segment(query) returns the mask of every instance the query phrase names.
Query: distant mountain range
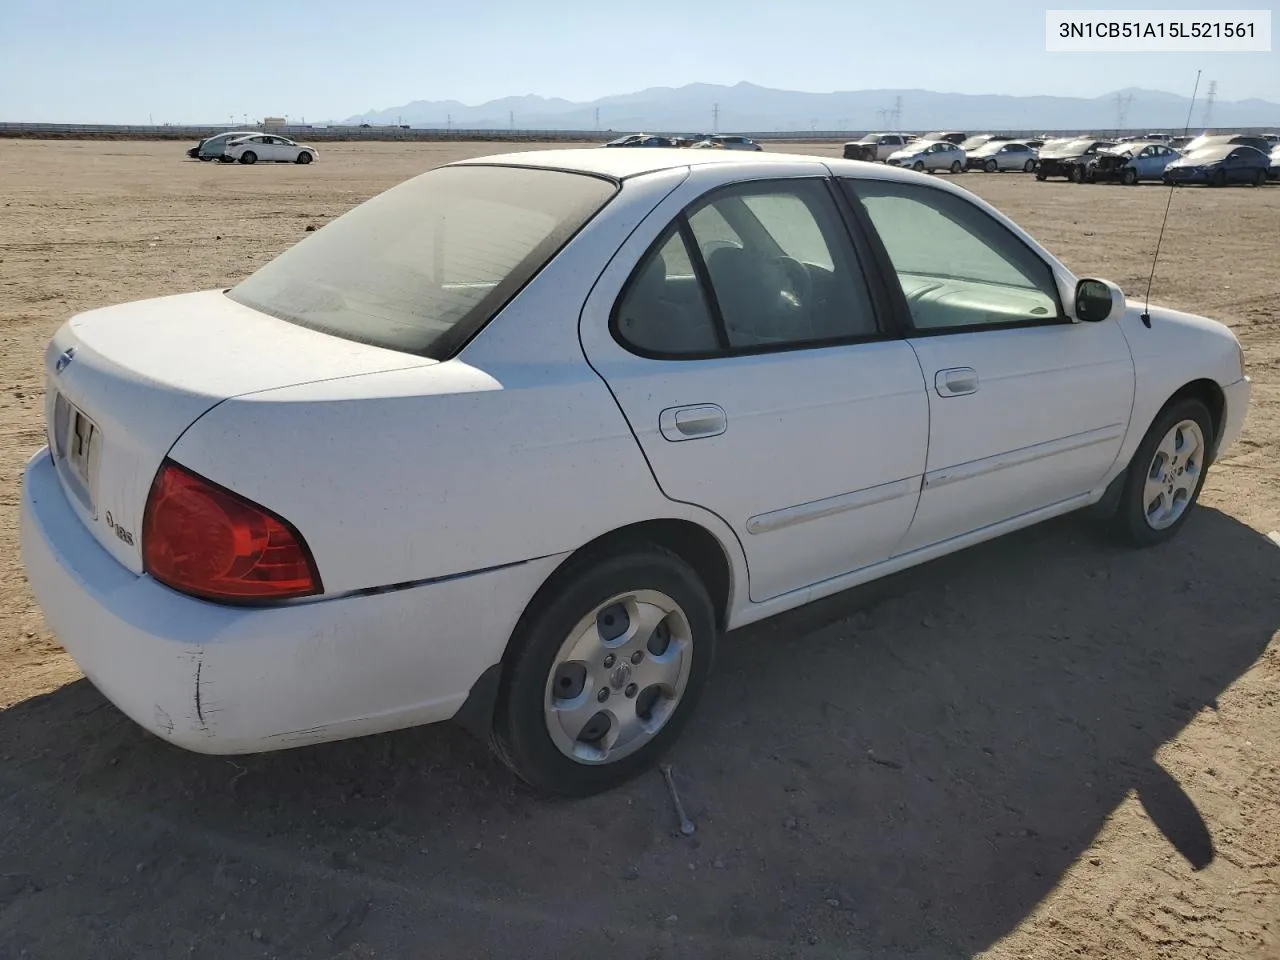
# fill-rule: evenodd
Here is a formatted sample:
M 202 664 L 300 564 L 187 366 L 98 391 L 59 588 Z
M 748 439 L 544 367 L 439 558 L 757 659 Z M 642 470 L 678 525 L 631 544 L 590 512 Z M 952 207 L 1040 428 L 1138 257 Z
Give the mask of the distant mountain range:
M 419 101 L 349 117 L 344 123 L 397 124 L 431 128 L 585 130 L 668 132 L 797 131 L 927 130 L 1035 130 L 1183 128 L 1187 121 L 1190 98 L 1160 91 L 1130 88 L 1093 98 L 951 94 L 917 90 L 893 89 L 820 93 L 777 90 L 743 82 L 730 86 L 697 83 L 676 88 L 658 87 L 581 103 L 532 95 L 504 98 L 473 106 L 456 101 Z M 1213 102 L 1207 124 L 1215 128 L 1280 126 L 1280 104 L 1251 98 L 1240 101 Z M 1200 96 L 1191 114 L 1191 128 L 1204 128 L 1206 101 Z M 900 98 L 900 112 L 895 120 L 892 113 Z

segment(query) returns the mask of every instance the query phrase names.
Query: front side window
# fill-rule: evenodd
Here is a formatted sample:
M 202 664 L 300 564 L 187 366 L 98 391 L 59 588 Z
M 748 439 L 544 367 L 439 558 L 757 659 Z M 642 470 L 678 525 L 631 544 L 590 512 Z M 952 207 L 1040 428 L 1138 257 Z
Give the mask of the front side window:
M 825 183 L 818 179 L 750 183 L 722 190 L 685 211 L 633 275 L 615 313 L 616 331 L 625 344 L 649 355 L 668 356 L 755 352 L 873 336 L 879 333 L 869 293 L 849 237 Z
M 924 333 L 1001 325 L 1051 322 L 1063 318 L 1052 270 L 1040 257 L 1008 229 L 963 197 L 935 188 L 873 180 L 844 181 L 853 202 L 861 204 L 887 252 L 908 305 L 913 326 Z
M 292 247 L 229 291 L 233 300 L 270 315 L 346 339 L 435 358 L 448 356 L 503 307 L 617 192 L 616 183 L 596 177 L 552 170 L 464 165 L 434 169 L 372 198 Z

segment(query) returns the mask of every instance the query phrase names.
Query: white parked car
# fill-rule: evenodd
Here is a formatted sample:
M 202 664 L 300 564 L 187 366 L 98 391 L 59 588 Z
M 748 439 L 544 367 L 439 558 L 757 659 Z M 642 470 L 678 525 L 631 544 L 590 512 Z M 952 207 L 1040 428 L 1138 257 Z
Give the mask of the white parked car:
M 1007 141 L 989 141 L 985 144 L 968 152 L 966 162 L 967 168 L 989 172 L 1001 172 L 1018 171 L 1030 173 L 1035 170 L 1038 158 L 1038 150 L 1024 143 Z
M 962 173 L 965 168 L 966 154 L 959 146 L 948 141 L 922 141 L 914 141 L 904 148 L 893 153 L 887 159 L 887 164 L 910 168 L 917 171 L 947 171 L 954 174 Z
M 256 134 L 231 141 L 224 149 L 224 158 L 229 162 L 236 161 L 246 164 L 252 164 L 256 162 L 273 162 L 307 164 L 315 160 L 318 155 L 314 147 L 299 144 L 289 139 L 280 136 L 267 134 Z
M 1239 343 L 1221 323 L 1153 306 L 1149 326 L 1113 283 L 1079 278 L 988 203 L 944 181 L 891 167 L 769 153 L 582 149 L 530 152 L 458 162 L 423 174 L 349 211 L 234 286 L 80 313 L 56 332 L 46 352 L 48 444 L 25 467 L 21 512 L 22 561 L 48 622 L 92 682 L 138 724 L 182 748 L 220 754 L 274 750 L 453 718 L 488 737 L 517 774 L 540 788 L 575 794 L 603 790 L 651 766 L 679 734 L 707 682 L 721 633 L 1016 529 L 1092 505 L 1133 545 L 1165 542 L 1187 519 L 1211 463 L 1240 433 L 1250 394 Z

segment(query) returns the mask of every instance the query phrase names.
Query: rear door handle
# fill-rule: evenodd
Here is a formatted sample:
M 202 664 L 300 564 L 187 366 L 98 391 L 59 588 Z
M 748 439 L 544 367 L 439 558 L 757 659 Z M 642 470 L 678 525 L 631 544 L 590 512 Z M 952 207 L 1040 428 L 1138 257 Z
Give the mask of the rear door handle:
M 946 369 L 938 371 L 935 377 L 935 389 L 940 396 L 947 397 L 966 395 L 976 393 L 978 389 L 979 379 L 975 369 L 968 367 Z
M 722 408 L 714 404 L 701 404 L 666 409 L 660 413 L 660 430 L 665 438 L 674 442 L 716 436 L 724 433 L 727 428 L 727 416 Z

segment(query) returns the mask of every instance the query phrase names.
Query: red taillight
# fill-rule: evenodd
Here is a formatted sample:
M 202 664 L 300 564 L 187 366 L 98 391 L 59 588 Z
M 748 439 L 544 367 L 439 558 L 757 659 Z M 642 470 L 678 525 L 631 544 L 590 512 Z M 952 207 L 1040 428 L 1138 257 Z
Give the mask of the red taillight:
M 300 535 L 282 518 L 166 459 L 152 484 L 143 520 L 142 541 L 144 568 L 151 576 L 174 589 L 211 600 L 232 601 L 277 600 L 321 593 L 321 583 L 308 548 Z

